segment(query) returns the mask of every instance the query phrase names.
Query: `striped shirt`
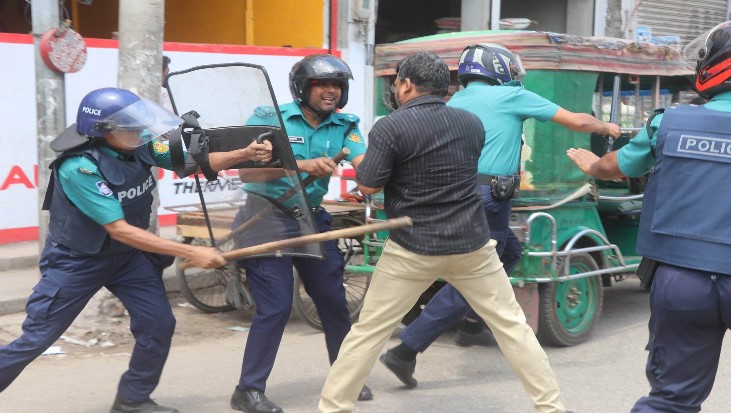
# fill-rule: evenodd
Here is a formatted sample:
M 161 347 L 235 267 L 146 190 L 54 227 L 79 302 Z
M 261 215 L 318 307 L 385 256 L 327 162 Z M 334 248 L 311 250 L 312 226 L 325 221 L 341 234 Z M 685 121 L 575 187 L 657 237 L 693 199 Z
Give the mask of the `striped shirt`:
M 478 117 L 466 111 L 446 106 L 442 97 L 428 95 L 415 98 L 375 124 L 369 134 L 368 149 L 356 172 L 356 181 L 366 187 L 384 188 L 386 213 L 388 217 L 410 216 L 414 226 L 391 230 L 390 238 L 411 252 L 424 255 L 443 255 L 468 253 L 481 248 L 489 239 L 489 230 L 478 191 L 477 174 L 478 161 L 484 141 L 484 129 Z

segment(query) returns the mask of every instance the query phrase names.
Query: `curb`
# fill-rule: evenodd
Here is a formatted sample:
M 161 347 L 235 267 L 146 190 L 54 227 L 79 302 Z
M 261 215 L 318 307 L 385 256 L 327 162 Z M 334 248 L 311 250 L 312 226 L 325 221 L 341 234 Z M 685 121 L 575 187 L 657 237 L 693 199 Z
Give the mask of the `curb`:
M 28 297 L 24 297 L 22 298 L 18 298 L 8 299 L 0 302 L 0 315 L 4 315 L 23 312 L 25 308 Z
M 21 256 L 17 257 L 5 258 L 0 259 L 0 271 L 9 271 L 17 269 L 26 268 L 31 267 L 38 266 L 39 259 L 39 255 L 35 255 Z

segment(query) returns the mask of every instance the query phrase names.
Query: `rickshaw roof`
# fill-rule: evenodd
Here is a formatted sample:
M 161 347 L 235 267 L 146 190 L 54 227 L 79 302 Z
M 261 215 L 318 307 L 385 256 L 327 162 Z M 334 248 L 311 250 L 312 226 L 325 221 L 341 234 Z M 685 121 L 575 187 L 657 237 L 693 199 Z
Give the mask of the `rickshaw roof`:
M 548 32 L 524 31 L 471 31 L 440 34 L 411 39 L 395 43 L 377 45 L 375 51 L 375 75 L 380 76 L 394 75 L 396 63 L 406 56 L 424 50 L 432 51 L 444 59 L 451 70 L 457 70 L 460 54 L 467 45 L 479 43 L 494 43 L 501 44 L 520 56 L 522 62 L 527 70 L 567 70 L 642 75 L 677 76 L 694 74 L 694 68 L 683 59 L 681 51 L 670 46 L 606 37 L 586 37 Z

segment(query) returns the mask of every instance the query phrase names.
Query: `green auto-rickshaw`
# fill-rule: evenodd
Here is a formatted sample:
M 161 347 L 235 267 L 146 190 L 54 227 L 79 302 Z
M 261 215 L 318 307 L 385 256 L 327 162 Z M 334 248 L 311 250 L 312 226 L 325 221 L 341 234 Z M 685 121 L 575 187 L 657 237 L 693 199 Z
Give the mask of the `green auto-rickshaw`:
M 604 137 L 572 131 L 552 122 L 541 123 L 530 119 L 524 123 L 524 141 L 521 165 L 521 188 L 513 203 L 511 227 L 523 244 L 523 257 L 510 276 L 516 296 L 521 304 L 531 325 L 544 344 L 571 346 L 585 341 L 600 318 L 603 300 L 603 288 L 633 276 L 640 259 L 634 250 L 642 199 L 643 179 L 603 182 L 586 177 L 565 154 L 569 147 L 587 148 L 602 156 L 610 148 L 617 149 L 638 132 L 654 109 L 694 98 L 689 79 L 694 70 L 683 60 L 680 51 L 667 46 L 608 38 L 591 38 L 544 32 L 516 31 L 479 31 L 442 34 L 377 46 L 375 53 L 375 112 L 378 117 L 389 113 L 389 86 L 394 80 L 396 63 L 404 56 L 423 50 L 429 50 L 441 56 L 452 70 L 451 94 L 458 90 L 456 71 L 461 53 L 465 46 L 477 43 L 498 43 L 519 55 L 527 71 L 524 82 L 526 88 L 573 112 L 592 113 L 603 120 L 619 123 L 624 135 L 615 142 Z M 431 296 L 426 293 L 408 317 L 412 318 Z

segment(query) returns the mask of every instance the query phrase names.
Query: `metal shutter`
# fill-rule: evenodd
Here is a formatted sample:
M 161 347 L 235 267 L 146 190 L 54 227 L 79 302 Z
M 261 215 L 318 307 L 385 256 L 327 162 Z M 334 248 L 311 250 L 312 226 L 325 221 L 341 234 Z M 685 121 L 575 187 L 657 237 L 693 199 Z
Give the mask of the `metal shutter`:
M 728 0 L 642 0 L 639 7 L 638 20 L 638 26 L 646 26 L 651 28 L 653 37 L 662 36 L 679 36 L 683 46 L 705 31 L 726 20 L 728 5 Z

